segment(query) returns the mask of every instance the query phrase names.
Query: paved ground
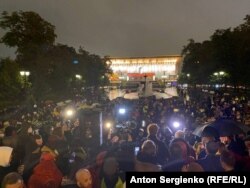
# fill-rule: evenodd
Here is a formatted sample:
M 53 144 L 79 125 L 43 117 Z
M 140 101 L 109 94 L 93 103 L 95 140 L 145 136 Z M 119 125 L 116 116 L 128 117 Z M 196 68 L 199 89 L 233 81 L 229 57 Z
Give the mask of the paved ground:
M 118 97 L 123 97 L 127 99 L 136 99 L 140 98 L 138 96 L 138 92 L 136 92 L 126 93 L 125 90 L 116 89 L 114 90 L 109 91 L 109 99 L 112 100 Z M 153 92 L 153 93 L 156 97 L 157 98 L 171 98 L 173 96 L 177 96 L 177 92 L 176 88 L 166 88 L 164 92 L 164 93 L 157 92 Z

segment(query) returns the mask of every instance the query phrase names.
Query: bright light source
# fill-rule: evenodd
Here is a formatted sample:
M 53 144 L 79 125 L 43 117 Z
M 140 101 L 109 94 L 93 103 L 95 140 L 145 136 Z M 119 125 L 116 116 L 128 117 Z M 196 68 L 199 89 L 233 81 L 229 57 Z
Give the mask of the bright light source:
M 219 88 L 219 85 L 217 84 L 214 86 L 217 88 Z
M 222 71 L 219 72 L 220 75 L 224 75 L 226 73 Z
M 146 125 L 145 121 L 143 119 L 142 121 L 142 127 L 145 127 Z
M 108 121 L 105 125 L 106 128 L 109 129 L 110 129 L 112 124 L 109 122 Z
M 66 117 L 70 118 L 71 117 L 74 115 L 74 110 L 72 109 L 67 109 L 65 113 Z
M 190 74 L 187 74 L 187 77 L 190 77 Z
M 29 76 L 30 74 L 30 72 L 28 71 L 20 71 L 20 75 L 23 76 Z
M 25 75 L 25 72 L 24 71 L 20 71 L 20 75 L 23 76 Z
M 78 79 L 81 79 L 82 77 L 82 76 L 77 74 L 74 76 Z
M 124 108 L 120 108 L 118 112 L 120 113 L 118 114 L 125 114 L 126 110 Z
M 180 123 L 176 121 L 174 122 L 173 123 L 173 127 L 175 128 L 179 128 L 180 127 Z
M 218 73 L 216 72 L 213 74 L 216 76 L 218 76 Z

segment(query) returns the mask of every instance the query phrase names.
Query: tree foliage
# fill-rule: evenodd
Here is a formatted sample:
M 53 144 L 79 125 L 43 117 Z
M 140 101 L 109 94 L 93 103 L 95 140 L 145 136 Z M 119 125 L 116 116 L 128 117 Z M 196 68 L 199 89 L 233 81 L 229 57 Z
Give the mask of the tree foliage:
M 183 74 L 189 74 L 192 76 L 194 83 L 210 83 L 212 76 L 215 72 L 224 71 L 227 75 L 224 79 L 224 81 L 234 85 L 249 85 L 250 78 L 248 72 L 250 64 L 250 16 L 247 15 L 244 23 L 233 29 L 230 28 L 226 29 L 219 29 L 214 32 L 208 41 L 203 41 L 202 43 L 198 43 L 191 39 L 187 45 L 183 47 L 182 54 L 184 55 Z
M 10 105 L 9 101 L 11 101 L 12 104 L 19 103 L 16 101 L 22 100 L 23 98 L 23 94 L 22 83 L 23 85 L 19 72 L 19 68 L 18 64 L 14 61 L 13 61 L 8 58 L 4 59 L 1 59 L 0 62 L 0 107 L 3 107 L 7 105 Z
M 10 47 L 17 47 L 17 54 L 24 54 L 27 50 L 30 51 L 31 49 L 36 50 L 37 47 L 51 45 L 54 43 L 56 36 L 55 31 L 54 33 L 55 28 L 53 25 L 46 21 L 42 18 L 37 13 L 33 12 L 25 12 L 21 11 L 10 14 L 8 12 L 4 11 L 0 20 L 0 27 L 3 29 L 9 31 L 1 38 L 1 42 Z
M 19 71 L 21 69 L 30 71 L 29 82 L 31 87 L 30 90 L 30 94 L 37 100 L 41 100 L 50 98 L 57 99 L 70 96 L 77 80 L 74 76 L 79 73 L 82 77 L 79 87 L 90 86 L 98 86 L 104 84 L 107 79 L 106 74 L 110 72 L 110 71 L 103 59 L 102 59 L 97 55 L 91 54 L 80 47 L 78 53 L 75 49 L 64 44 L 55 44 L 56 35 L 54 26 L 42 18 L 36 12 L 26 12 L 20 11 L 11 13 L 3 12 L 0 21 L 0 28 L 6 31 L 0 41 L 2 43 L 9 47 L 17 47 L 16 53 L 17 55 L 15 61 L 19 66 Z

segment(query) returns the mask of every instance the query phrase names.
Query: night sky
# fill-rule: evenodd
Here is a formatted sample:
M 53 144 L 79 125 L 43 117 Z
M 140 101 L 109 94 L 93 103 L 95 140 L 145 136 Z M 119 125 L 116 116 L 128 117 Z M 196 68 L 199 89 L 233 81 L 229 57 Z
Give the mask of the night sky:
M 55 26 L 57 37 L 56 42 L 75 47 L 77 49 L 82 45 L 86 51 L 102 56 L 107 55 L 118 57 L 143 56 L 173 55 L 180 54 L 183 47 L 188 43 L 188 39 L 192 38 L 197 42 L 201 42 L 209 39 L 216 29 L 225 29 L 231 27 L 233 28 L 244 22 L 243 20 L 247 14 L 250 14 L 250 0 L 0 0 L 0 12 L 5 11 L 11 12 L 20 10 L 37 12 L 41 17 Z M 0 44 L 0 57 L 5 57 L 13 54 L 13 50 L 8 49 Z M 4 32 L 0 29 L 0 37 Z

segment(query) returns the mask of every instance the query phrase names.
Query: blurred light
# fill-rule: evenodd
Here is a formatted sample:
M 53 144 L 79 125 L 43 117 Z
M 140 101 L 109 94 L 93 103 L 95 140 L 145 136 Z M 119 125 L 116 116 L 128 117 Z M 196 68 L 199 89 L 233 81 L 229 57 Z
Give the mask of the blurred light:
M 219 73 L 220 75 L 224 75 L 226 73 L 224 71 L 220 71 Z
M 142 127 L 145 127 L 146 125 L 145 121 L 143 119 L 142 121 Z
M 23 76 L 29 76 L 30 74 L 30 72 L 28 71 L 20 71 L 20 75 Z
M 190 74 L 187 74 L 187 77 L 190 77 Z
M 77 74 L 74 76 L 78 79 L 81 79 L 82 77 L 82 76 Z
M 176 121 L 174 122 L 173 123 L 173 127 L 175 128 L 179 128 L 180 127 L 180 123 Z
M 67 109 L 65 113 L 66 117 L 69 118 L 73 116 L 75 112 L 73 109 Z
M 218 76 L 218 73 L 216 72 L 213 74 L 216 76 Z
M 118 112 L 120 113 L 118 114 L 125 114 L 126 112 L 127 111 L 123 108 L 120 108 Z
M 214 86 L 217 88 L 219 88 L 219 85 L 217 84 Z
M 111 122 L 107 122 L 105 125 L 106 128 L 109 129 L 110 129 L 112 125 Z
M 74 64 L 78 64 L 79 63 L 78 60 L 74 60 L 73 63 Z
M 174 110 L 173 108 L 173 112 L 179 112 L 179 109 L 175 108 Z

